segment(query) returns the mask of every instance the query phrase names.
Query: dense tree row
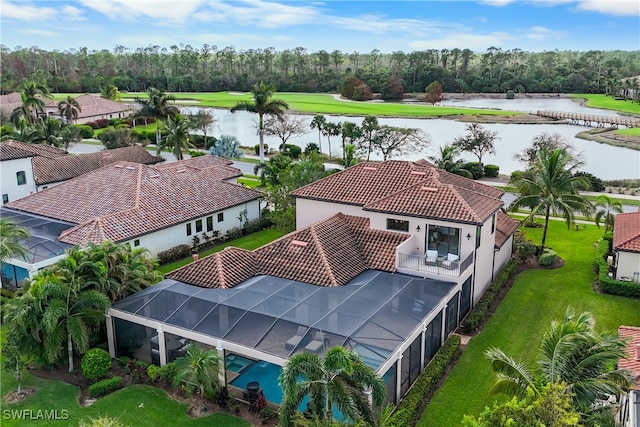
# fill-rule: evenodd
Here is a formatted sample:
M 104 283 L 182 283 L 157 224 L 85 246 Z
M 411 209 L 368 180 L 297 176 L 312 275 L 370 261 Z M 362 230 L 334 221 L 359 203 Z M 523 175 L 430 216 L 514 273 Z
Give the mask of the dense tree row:
M 4 93 L 16 90 L 23 79 L 33 77 L 52 88 L 53 92 L 98 92 L 109 83 L 124 91 L 144 91 L 151 87 L 174 92 L 235 90 L 250 91 L 254 84 L 262 80 L 273 82 L 279 91 L 322 92 L 335 92 L 346 77 L 355 76 L 375 92 L 383 93 L 397 92 L 400 86 L 405 92 L 424 92 L 425 87 L 437 79 L 447 92 L 541 92 L 599 93 L 623 90 L 628 78 L 640 74 L 640 51 L 560 51 L 528 52 L 517 49 L 505 50 L 492 46 L 484 52 L 474 52 L 468 49 L 432 49 L 423 51 L 383 53 L 376 49 L 368 53 L 332 51 L 309 52 L 304 46 L 277 52 L 274 48 L 237 50 L 232 46 L 221 48 L 205 44 L 199 48 L 182 44 L 167 48 L 156 45 L 132 49 L 118 45 L 112 51 L 80 49 L 46 51 L 36 47 L 11 49 L 0 44 L 2 89 Z

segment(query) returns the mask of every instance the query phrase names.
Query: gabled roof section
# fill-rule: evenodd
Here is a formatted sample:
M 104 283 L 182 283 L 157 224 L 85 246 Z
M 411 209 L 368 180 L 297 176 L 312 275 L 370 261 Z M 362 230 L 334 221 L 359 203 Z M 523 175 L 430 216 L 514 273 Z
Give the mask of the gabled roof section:
M 51 159 L 59 158 L 67 156 L 67 152 L 57 148 L 41 144 L 30 144 L 10 139 L 0 143 L 0 160 L 3 161 L 39 156 L 44 158 Z
M 630 252 L 640 252 L 640 211 L 636 212 L 620 213 L 615 216 L 614 229 L 613 248 L 614 250 Z
M 130 146 L 109 150 L 105 150 L 93 153 L 82 154 L 71 156 L 52 158 L 37 157 L 33 159 L 34 178 L 36 183 L 40 185 L 68 180 L 100 168 L 106 165 L 120 161 L 125 161 L 149 165 L 165 161 L 162 157 L 154 156 L 141 146 Z
M 495 245 L 496 248 L 501 248 L 508 239 L 517 229 L 520 225 L 520 222 L 517 220 L 512 218 L 501 210 L 499 210 L 497 214 L 496 228 Z
M 234 287 L 252 275 L 265 274 L 295 281 L 330 287 L 344 285 L 365 270 L 373 269 L 395 272 L 395 247 L 411 236 L 407 234 L 369 229 L 369 218 L 350 216 L 339 213 L 332 217 L 291 233 L 252 252 L 233 252 L 226 254 L 226 250 L 199 260 L 167 275 L 165 277 L 202 287 Z
M 640 327 L 628 326 L 621 325 L 618 330 L 619 337 L 623 339 L 628 339 L 625 352 L 627 356 L 623 359 L 620 359 L 618 364 L 620 369 L 629 369 L 635 378 L 635 389 L 640 391 L 640 360 L 637 359 L 636 354 L 636 346 L 640 346 Z
M 78 119 L 87 118 L 123 112 L 133 112 L 133 109 L 131 105 L 89 94 L 85 94 L 74 97 L 74 99 L 79 105 L 81 109 L 78 113 Z M 57 108 L 57 103 L 54 104 Z
M 220 180 L 226 180 L 242 176 L 240 169 L 230 166 L 233 162 L 216 156 L 208 155 L 203 156 L 195 157 L 177 162 L 171 162 L 156 166 L 159 170 L 172 171 L 182 173 L 188 171 L 205 171 Z
M 425 161 L 415 162 L 392 160 L 383 162 L 364 162 L 293 191 L 290 195 L 301 198 L 361 206 L 367 210 L 419 217 L 440 219 L 466 223 L 482 223 L 504 204 L 500 199 L 504 191 L 442 170 Z
M 78 224 L 61 235 L 60 241 L 73 244 L 99 243 L 106 239 L 116 242 L 126 240 L 210 214 L 260 198 L 261 192 L 219 180 L 205 171 L 190 171 L 183 173 L 159 170 L 152 166 L 126 162 L 116 162 L 43 191 L 7 204 L 9 208 Z

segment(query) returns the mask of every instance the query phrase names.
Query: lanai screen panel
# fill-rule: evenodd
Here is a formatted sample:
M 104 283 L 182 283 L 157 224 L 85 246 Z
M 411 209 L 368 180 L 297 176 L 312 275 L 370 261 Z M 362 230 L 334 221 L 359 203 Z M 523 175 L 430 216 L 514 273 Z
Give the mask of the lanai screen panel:
M 285 358 L 302 351 L 312 351 L 322 355 L 328 348 L 339 345 L 357 350 L 369 365 L 376 369 L 394 352 L 435 308 L 456 284 L 418 278 L 411 276 L 370 270 L 363 273 L 343 287 L 322 287 L 269 276 L 256 276 L 231 289 L 207 289 L 168 280 L 116 303 L 114 308 L 221 339 Z

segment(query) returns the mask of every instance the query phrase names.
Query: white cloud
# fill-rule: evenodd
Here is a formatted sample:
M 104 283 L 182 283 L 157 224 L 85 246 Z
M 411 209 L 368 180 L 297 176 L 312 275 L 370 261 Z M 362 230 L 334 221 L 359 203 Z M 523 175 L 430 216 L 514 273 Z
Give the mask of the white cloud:
M 534 26 L 529 29 L 529 33 L 526 36 L 526 38 L 538 41 L 546 40 L 551 38 L 556 39 L 562 38 L 566 35 L 559 31 L 555 31 L 545 27 L 539 26 Z
M 26 21 L 33 21 L 49 19 L 55 16 L 57 12 L 56 9 L 49 7 L 38 7 L 23 3 L 18 4 L 10 2 L 4 1 L 1 3 L 2 7 L 2 18 L 8 18 Z
M 416 40 L 408 43 L 409 47 L 414 50 L 453 48 L 459 48 L 462 46 L 474 50 L 483 50 L 491 46 L 500 46 L 505 45 L 507 41 L 513 38 L 506 32 L 494 32 L 496 33 L 485 34 L 457 33 L 446 35 L 442 37 L 425 40 Z
M 202 0 L 176 0 L 172 1 L 164 0 L 80 0 L 81 4 L 103 14 L 109 18 L 133 21 L 144 17 L 156 20 L 161 20 L 157 24 L 183 23 L 205 2 Z
M 606 14 L 624 16 L 640 16 L 640 2 L 637 0 L 584 0 L 578 5 L 578 9 L 588 11 L 592 11 Z
M 20 33 L 28 35 L 32 35 L 48 37 L 59 37 L 60 35 L 61 34 L 51 31 L 44 30 L 38 29 L 26 29 L 24 30 L 20 30 Z
M 80 21 L 84 21 L 87 19 L 83 15 L 84 11 L 83 10 L 70 5 L 64 5 L 61 9 L 62 16 L 68 21 L 72 21 L 76 22 Z
M 482 1 L 482 3 L 487 5 L 500 7 L 505 6 L 513 2 L 515 0 L 486 0 Z

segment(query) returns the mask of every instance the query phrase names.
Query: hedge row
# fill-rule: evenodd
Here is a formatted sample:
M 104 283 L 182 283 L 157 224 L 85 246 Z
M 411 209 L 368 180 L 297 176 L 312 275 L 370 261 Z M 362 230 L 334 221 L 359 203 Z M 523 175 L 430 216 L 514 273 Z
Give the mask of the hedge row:
M 467 316 L 461 325 L 462 328 L 465 333 L 471 333 L 477 330 L 481 323 L 486 317 L 496 298 L 509 281 L 517 272 L 517 260 L 512 258 L 501 271 L 485 292 L 471 312 Z
M 452 335 L 439 350 L 436 355 L 419 376 L 408 393 L 397 408 L 389 424 L 390 427 L 404 427 L 414 425 L 414 419 L 419 415 L 426 397 L 435 387 L 457 355 L 460 344 L 460 336 L 456 335 Z
M 89 386 L 88 390 L 91 397 L 98 397 L 111 392 L 117 389 L 121 386 L 122 382 L 122 378 L 118 376 L 103 380 Z
M 191 253 L 191 246 L 186 244 L 181 244 L 164 251 L 159 252 L 157 256 L 160 264 L 164 264 L 170 262 L 188 257 Z
M 608 276 L 609 268 L 606 259 L 609 253 L 609 246 L 608 241 L 604 238 L 598 241 L 594 264 L 594 270 L 598 275 L 598 277 L 602 291 L 609 294 L 635 298 L 640 298 L 640 284 L 615 280 L 615 279 Z

